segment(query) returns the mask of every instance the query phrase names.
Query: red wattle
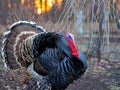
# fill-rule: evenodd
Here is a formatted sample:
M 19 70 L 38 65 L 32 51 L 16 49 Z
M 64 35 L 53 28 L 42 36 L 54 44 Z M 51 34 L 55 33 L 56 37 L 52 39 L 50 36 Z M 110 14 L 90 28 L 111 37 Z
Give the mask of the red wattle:
M 73 43 L 75 45 L 73 45 L 70 43 L 68 43 L 70 48 L 72 52 L 72 55 L 77 57 L 80 58 L 79 55 L 78 51 L 75 44 Z
M 72 53 L 71 52 L 72 55 L 78 57 L 76 58 L 80 58 L 78 51 L 76 47 L 75 40 L 74 42 L 74 37 L 71 33 L 67 33 L 66 35 L 65 33 L 65 38 L 70 48 Z

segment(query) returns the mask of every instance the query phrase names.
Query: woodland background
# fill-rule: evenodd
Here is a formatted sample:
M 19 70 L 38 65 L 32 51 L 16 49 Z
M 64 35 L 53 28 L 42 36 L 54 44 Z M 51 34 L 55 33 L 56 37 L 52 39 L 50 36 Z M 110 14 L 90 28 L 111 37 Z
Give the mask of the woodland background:
M 68 86 L 67 90 L 116 90 L 120 90 L 120 30 L 117 26 L 118 21 L 119 23 L 120 17 L 120 0 L 0 0 L 0 47 L 2 47 L 3 34 L 11 24 L 17 21 L 22 20 L 33 21 L 42 26 L 47 30 L 45 31 L 53 31 L 61 33 L 68 32 L 72 32 L 75 36 L 76 42 L 79 50 L 85 52 L 88 58 L 88 67 L 89 65 L 87 72 L 80 79 L 76 81 L 72 84 Z M 26 79 L 25 71 L 20 69 L 21 70 L 17 70 L 9 72 L 4 68 L 2 61 L 2 56 L 0 52 L 0 72 L 1 70 L 0 77 L 0 84 L 1 90 L 26 90 L 27 86 L 25 82 L 23 77 L 25 77 Z

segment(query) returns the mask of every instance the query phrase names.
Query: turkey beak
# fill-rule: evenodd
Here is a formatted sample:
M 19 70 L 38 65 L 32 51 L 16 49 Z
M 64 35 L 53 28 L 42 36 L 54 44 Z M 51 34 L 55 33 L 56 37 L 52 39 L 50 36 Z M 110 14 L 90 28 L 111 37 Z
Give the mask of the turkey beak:
M 58 40 L 57 45 L 57 47 L 64 52 L 67 56 L 71 57 L 71 51 L 69 47 L 67 42 L 66 41 L 64 37 L 62 37 Z

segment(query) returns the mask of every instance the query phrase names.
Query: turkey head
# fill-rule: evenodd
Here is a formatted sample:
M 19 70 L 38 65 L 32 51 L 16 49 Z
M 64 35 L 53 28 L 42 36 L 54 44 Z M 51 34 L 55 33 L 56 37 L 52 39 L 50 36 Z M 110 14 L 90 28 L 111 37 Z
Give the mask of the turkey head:
M 80 58 L 79 53 L 76 46 L 73 34 L 69 33 L 67 33 L 64 35 L 63 36 L 57 43 L 58 48 L 60 48 L 66 55 L 70 57 L 74 56 L 78 58 Z

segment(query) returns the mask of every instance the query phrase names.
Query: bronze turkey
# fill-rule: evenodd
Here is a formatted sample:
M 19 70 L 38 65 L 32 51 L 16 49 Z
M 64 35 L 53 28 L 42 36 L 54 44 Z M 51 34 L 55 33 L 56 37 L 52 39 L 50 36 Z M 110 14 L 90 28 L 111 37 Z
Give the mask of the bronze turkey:
M 30 88 L 28 89 L 37 90 L 59 90 L 64 89 L 71 83 L 75 80 L 76 80 L 82 75 L 83 75 L 87 68 L 87 63 L 86 56 L 81 52 L 79 52 L 76 46 L 76 45 L 73 34 L 69 33 L 62 34 L 54 32 L 46 32 L 44 28 L 35 24 L 36 23 L 25 21 L 20 21 L 13 24 L 8 28 L 8 32 L 5 33 L 2 50 L 3 60 L 5 67 L 7 67 L 9 70 L 18 68 L 23 67 L 27 68 L 29 70 L 27 70 L 32 76 L 31 82 L 30 82 L 29 86 Z

